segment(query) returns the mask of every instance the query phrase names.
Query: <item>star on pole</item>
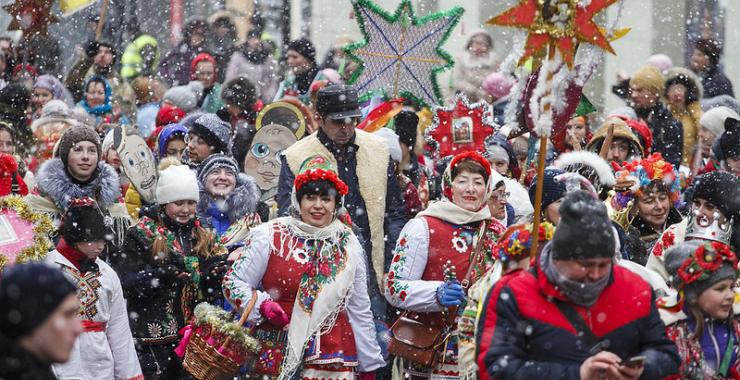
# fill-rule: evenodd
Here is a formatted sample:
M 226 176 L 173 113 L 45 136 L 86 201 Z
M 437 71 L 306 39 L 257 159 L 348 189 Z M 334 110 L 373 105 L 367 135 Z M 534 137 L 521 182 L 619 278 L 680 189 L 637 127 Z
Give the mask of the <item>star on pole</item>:
M 582 6 L 579 0 L 521 0 L 519 4 L 488 20 L 487 24 L 491 25 L 508 26 L 529 30 L 524 53 L 518 63 L 519 65 L 549 46 L 554 46 L 560 53 L 569 68 L 572 68 L 577 45 L 582 42 L 592 44 L 613 54 L 615 54 L 607 38 L 593 20 L 594 16 L 602 10 L 613 4 L 619 0 L 593 0 Z
M 389 14 L 370 0 L 359 0 L 353 3 L 358 24 L 364 36 L 364 40 L 348 46 L 345 50 L 348 54 L 360 67 L 349 80 L 365 98 L 371 96 L 376 92 L 384 91 L 392 98 L 402 97 L 411 98 L 425 104 L 441 104 L 442 96 L 436 76 L 440 72 L 453 66 L 452 57 L 441 48 L 464 11 L 461 7 L 455 7 L 447 11 L 434 13 L 422 18 L 416 18 L 410 0 L 402 0 L 394 14 Z
M 9 13 L 12 18 L 7 30 L 22 30 L 25 36 L 30 36 L 36 34 L 43 36 L 48 35 L 48 25 L 52 23 L 58 22 L 58 18 L 50 14 L 53 0 L 17 0 L 12 4 L 3 6 L 4 10 Z

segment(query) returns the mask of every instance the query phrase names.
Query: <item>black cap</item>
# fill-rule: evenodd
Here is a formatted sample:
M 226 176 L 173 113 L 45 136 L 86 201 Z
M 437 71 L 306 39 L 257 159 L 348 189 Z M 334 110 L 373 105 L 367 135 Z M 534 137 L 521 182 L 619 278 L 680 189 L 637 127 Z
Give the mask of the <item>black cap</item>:
M 337 119 L 357 117 L 361 117 L 362 113 L 359 107 L 359 102 L 357 93 L 355 89 L 349 86 L 343 85 L 330 85 L 319 90 L 317 96 L 316 107 L 319 114 L 323 117 L 333 119 Z

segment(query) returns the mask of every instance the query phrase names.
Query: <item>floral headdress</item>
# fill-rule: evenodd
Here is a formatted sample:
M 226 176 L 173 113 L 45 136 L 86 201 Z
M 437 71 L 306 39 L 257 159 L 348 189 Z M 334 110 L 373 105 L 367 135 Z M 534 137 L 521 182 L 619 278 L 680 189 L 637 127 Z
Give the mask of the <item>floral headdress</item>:
M 614 199 L 616 207 L 623 208 L 627 206 L 629 202 L 637 197 L 647 194 L 652 187 L 658 184 L 664 185 L 668 192 L 671 200 L 674 204 L 680 200 L 680 186 L 677 173 L 672 164 L 664 160 L 659 153 L 655 153 L 646 158 L 631 161 L 624 164 L 616 173 L 616 180 L 615 189 L 618 191 Z
M 532 236 L 533 224 L 527 224 L 526 226 L 522 225 L 514 226 L 510 227 L 499 240 L 493 250 L 492 254 L 495 259 L 505 263 L 513 261 L 517 261 L 528 256 L 532 245 Z M 554 232 L 554 226 L 548 222 L 542 222 L 539 227 L 539 233 L 538 235 L 540 242 L 552 240 Z
M 736 256 L 728 246 L 718 242 L 709 242 L 699 246 L 688 258 L 684 260 L 678 270 L 678 275 L 683 283 L 682 287 L 693 283 L 697 281 L 703 281 L 709 279 L 713 272 L 717 271 L 725 262 L 731 264 L 736 273 L 738 270 L 738 261 Z
M 326 157 L 319 155 L 315 155 L 306 159 L 302 164 L 300 168 L 299 173 L 295 178 L 294 183 L 294 187 L 297 192 L 302 187 L 307 183 L 313 181 L 320 181 L 324 180 L 332 183 L 336 189 L 340 196 L 345 196 L 348 192 L 348 186 L 338 177 L 337 173 L 332 164 Z

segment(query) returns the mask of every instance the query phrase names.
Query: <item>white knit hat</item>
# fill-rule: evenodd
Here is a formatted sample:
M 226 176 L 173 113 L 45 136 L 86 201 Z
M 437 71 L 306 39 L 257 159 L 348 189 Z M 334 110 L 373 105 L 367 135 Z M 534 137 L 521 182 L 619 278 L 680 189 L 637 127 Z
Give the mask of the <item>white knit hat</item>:
M 158 204 L 162 205 L 181 200 L 188 200 L 199 201 L 199 188 L 195 173 L 188 167 L 184 165 L 172 165 L 159 172 L 159 177 L 156 190 L 156 199 Z
M 725 131 L 725 119 L 730 118 L 740 120 L 740 116 L 733 110 L 724 106 L 720 106 L 711 109 L 705 112 L 700 119 L 700 125 L 714 133 L 717 138 Z

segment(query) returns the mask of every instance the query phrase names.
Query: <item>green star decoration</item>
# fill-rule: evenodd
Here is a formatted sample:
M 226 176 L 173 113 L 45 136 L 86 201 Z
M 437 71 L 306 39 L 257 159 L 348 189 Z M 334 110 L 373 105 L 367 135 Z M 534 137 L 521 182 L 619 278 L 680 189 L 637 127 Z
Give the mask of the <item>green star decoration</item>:
M 447 11 L 433 13 L 421 18 L 416 18 L 410 0 L 402 0 L 395 12 L 392 16 L 370 0 L 358 0 L 353 3 L 358 24 L 365 40 L 354 43 L 344 49 L 350 58 L 359 64 L 359 68 L 353 74 L 348 82 L 356 87 L 361 96 L 361 100 L 366 100 L 375 94 L 384 92 L 393 98 L 400 97 L 412 99 L 423 105 L 442 104 L 442 96 L 437 79 L 438 73 L 452 67 L 454 63 L 452 57 L 441 48 L 465 11 L 462 7 L 455 7 Z

